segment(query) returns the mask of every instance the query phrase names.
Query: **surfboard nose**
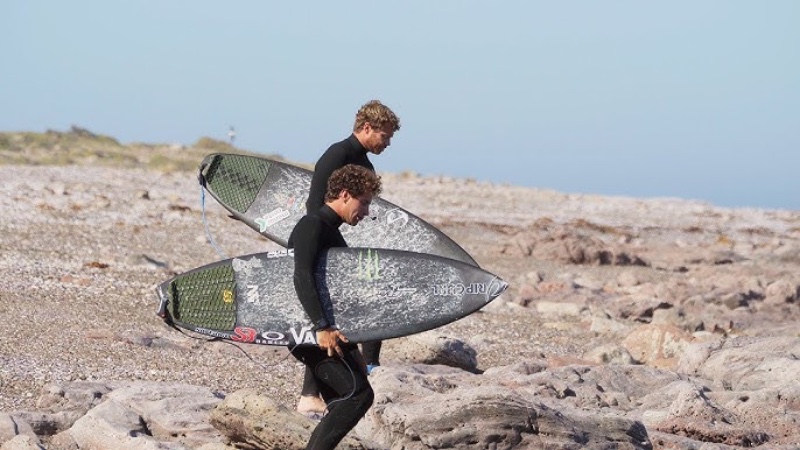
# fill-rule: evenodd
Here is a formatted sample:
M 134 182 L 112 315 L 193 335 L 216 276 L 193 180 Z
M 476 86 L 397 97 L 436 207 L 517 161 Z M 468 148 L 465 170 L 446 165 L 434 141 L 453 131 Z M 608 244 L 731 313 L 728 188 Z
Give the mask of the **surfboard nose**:
M 483 282 L 476 283 L 482 287 L 472 294 L 468 294 L 462 297 L 463 311 L 470 311 L 464 315 L 481 309 L 503 293 L 508 288 L 508 283 L 495 275 L 481 271 L 485 277 Z
M 496 276 L 490 283 L 487 289 L 488 301 L 490 301 L 496 298 L 504 292 L 508 287 L 508 283 Z

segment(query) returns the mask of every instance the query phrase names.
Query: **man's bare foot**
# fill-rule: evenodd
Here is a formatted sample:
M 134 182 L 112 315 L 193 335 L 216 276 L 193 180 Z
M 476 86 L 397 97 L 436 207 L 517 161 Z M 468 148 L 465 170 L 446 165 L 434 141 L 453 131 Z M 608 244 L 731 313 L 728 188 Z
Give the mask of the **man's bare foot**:
M 296 410 L 301 413 L 318 413 L 322 414 L 326 409 L 326 405 L 324 401 L 318 396 L 307 396 L 303 395 L 298 402 Z

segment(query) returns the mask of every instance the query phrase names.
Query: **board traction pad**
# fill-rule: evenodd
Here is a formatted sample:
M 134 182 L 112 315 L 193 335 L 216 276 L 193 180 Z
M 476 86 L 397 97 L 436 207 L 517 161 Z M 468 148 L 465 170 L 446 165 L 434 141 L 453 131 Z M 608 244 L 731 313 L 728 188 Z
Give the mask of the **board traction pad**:
M 270 165 L 269 161 L 257 158 L 243 158 L 232 155 L 217 155 L 213 160 L 205 172 L 207 175 L 206 182 L 222 201 L 240 213 L 245 213 L 255 200 L 262 185 L 266 180 Z
M 168 310 L 174 320 L 181 323 L 188 323 L 205 328 L 221 330 L 233 330 L 236 322 L 236 305 L 234 300 L 236 296 L 236 286 L 233 269 L 230 265 L 220 265 L 209 269 L 188 273 L 182 277 L 178 277 L 170 284 Z

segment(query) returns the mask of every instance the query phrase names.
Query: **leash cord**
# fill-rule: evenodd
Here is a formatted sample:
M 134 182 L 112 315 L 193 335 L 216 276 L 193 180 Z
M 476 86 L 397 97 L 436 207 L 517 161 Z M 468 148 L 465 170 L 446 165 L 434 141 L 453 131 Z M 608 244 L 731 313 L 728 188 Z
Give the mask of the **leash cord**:
M 208 338 L 194 336 L 187 333 L 170 322 L 168 325 L 187 337 L 205 342 L 212 342 L 219 341 L 233 346 L 241 352 L 252 362 L 264 369 L 268 371 L 284 361 L 291 355 L 300 344 L 295 344 L 289 349 L 289 353 L 274 363 L 267 365 L 253 358 L 249 353 L 236 343 L 214 337 Z M 352 389 L 350 393 L 343 397 L 329 401 L 326 405 L 326 414 L 330 412 L 330 409 L 333 404 L 350 399 L 355 394 L 356 388 L 356 379 L 355 374 L 351 366 L 343 359 L 347 368 L 350 373 L 352 381 Z
M 205 190 L 202 184 L 200 186 L 200 198 L 201 205 L 202 219 L 204 226 L 206 237 L 208 241 L 222 259 L 228 259 L 224 252 L 219 247 L 211 234 L 210 229 L 206 215 L 205 200 L 206 197 Z

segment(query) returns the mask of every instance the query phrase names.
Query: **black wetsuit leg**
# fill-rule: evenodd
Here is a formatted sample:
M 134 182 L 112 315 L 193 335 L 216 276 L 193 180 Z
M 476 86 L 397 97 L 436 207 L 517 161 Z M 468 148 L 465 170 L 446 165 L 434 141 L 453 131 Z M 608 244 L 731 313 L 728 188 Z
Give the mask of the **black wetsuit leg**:
M 367 365 L 371 365 L 376 366 L 380 365 L 379 357 L 382 344 L 382 341 L 370 341 L 362 344 L 362 352 Z
M 319 387 L 318 386 L 312 370 L 306 366 L 301 394 L 303 396 L 309 396 L 316 397 L 320 395 Z
M 374 398 L 374 393 L 365 374 L 361 370 L 354 352 L 359 352 L 355 345 L 344 347 L 345 358 L 329 357 L 326 352 L 318 347 L 298 347 L 292 353 L 296 358 L 312 369 L 324 399 L 328 404 L 328 413 L 316 427 L 305 450 L 332 450 L 360 420 L 372 405 Z

